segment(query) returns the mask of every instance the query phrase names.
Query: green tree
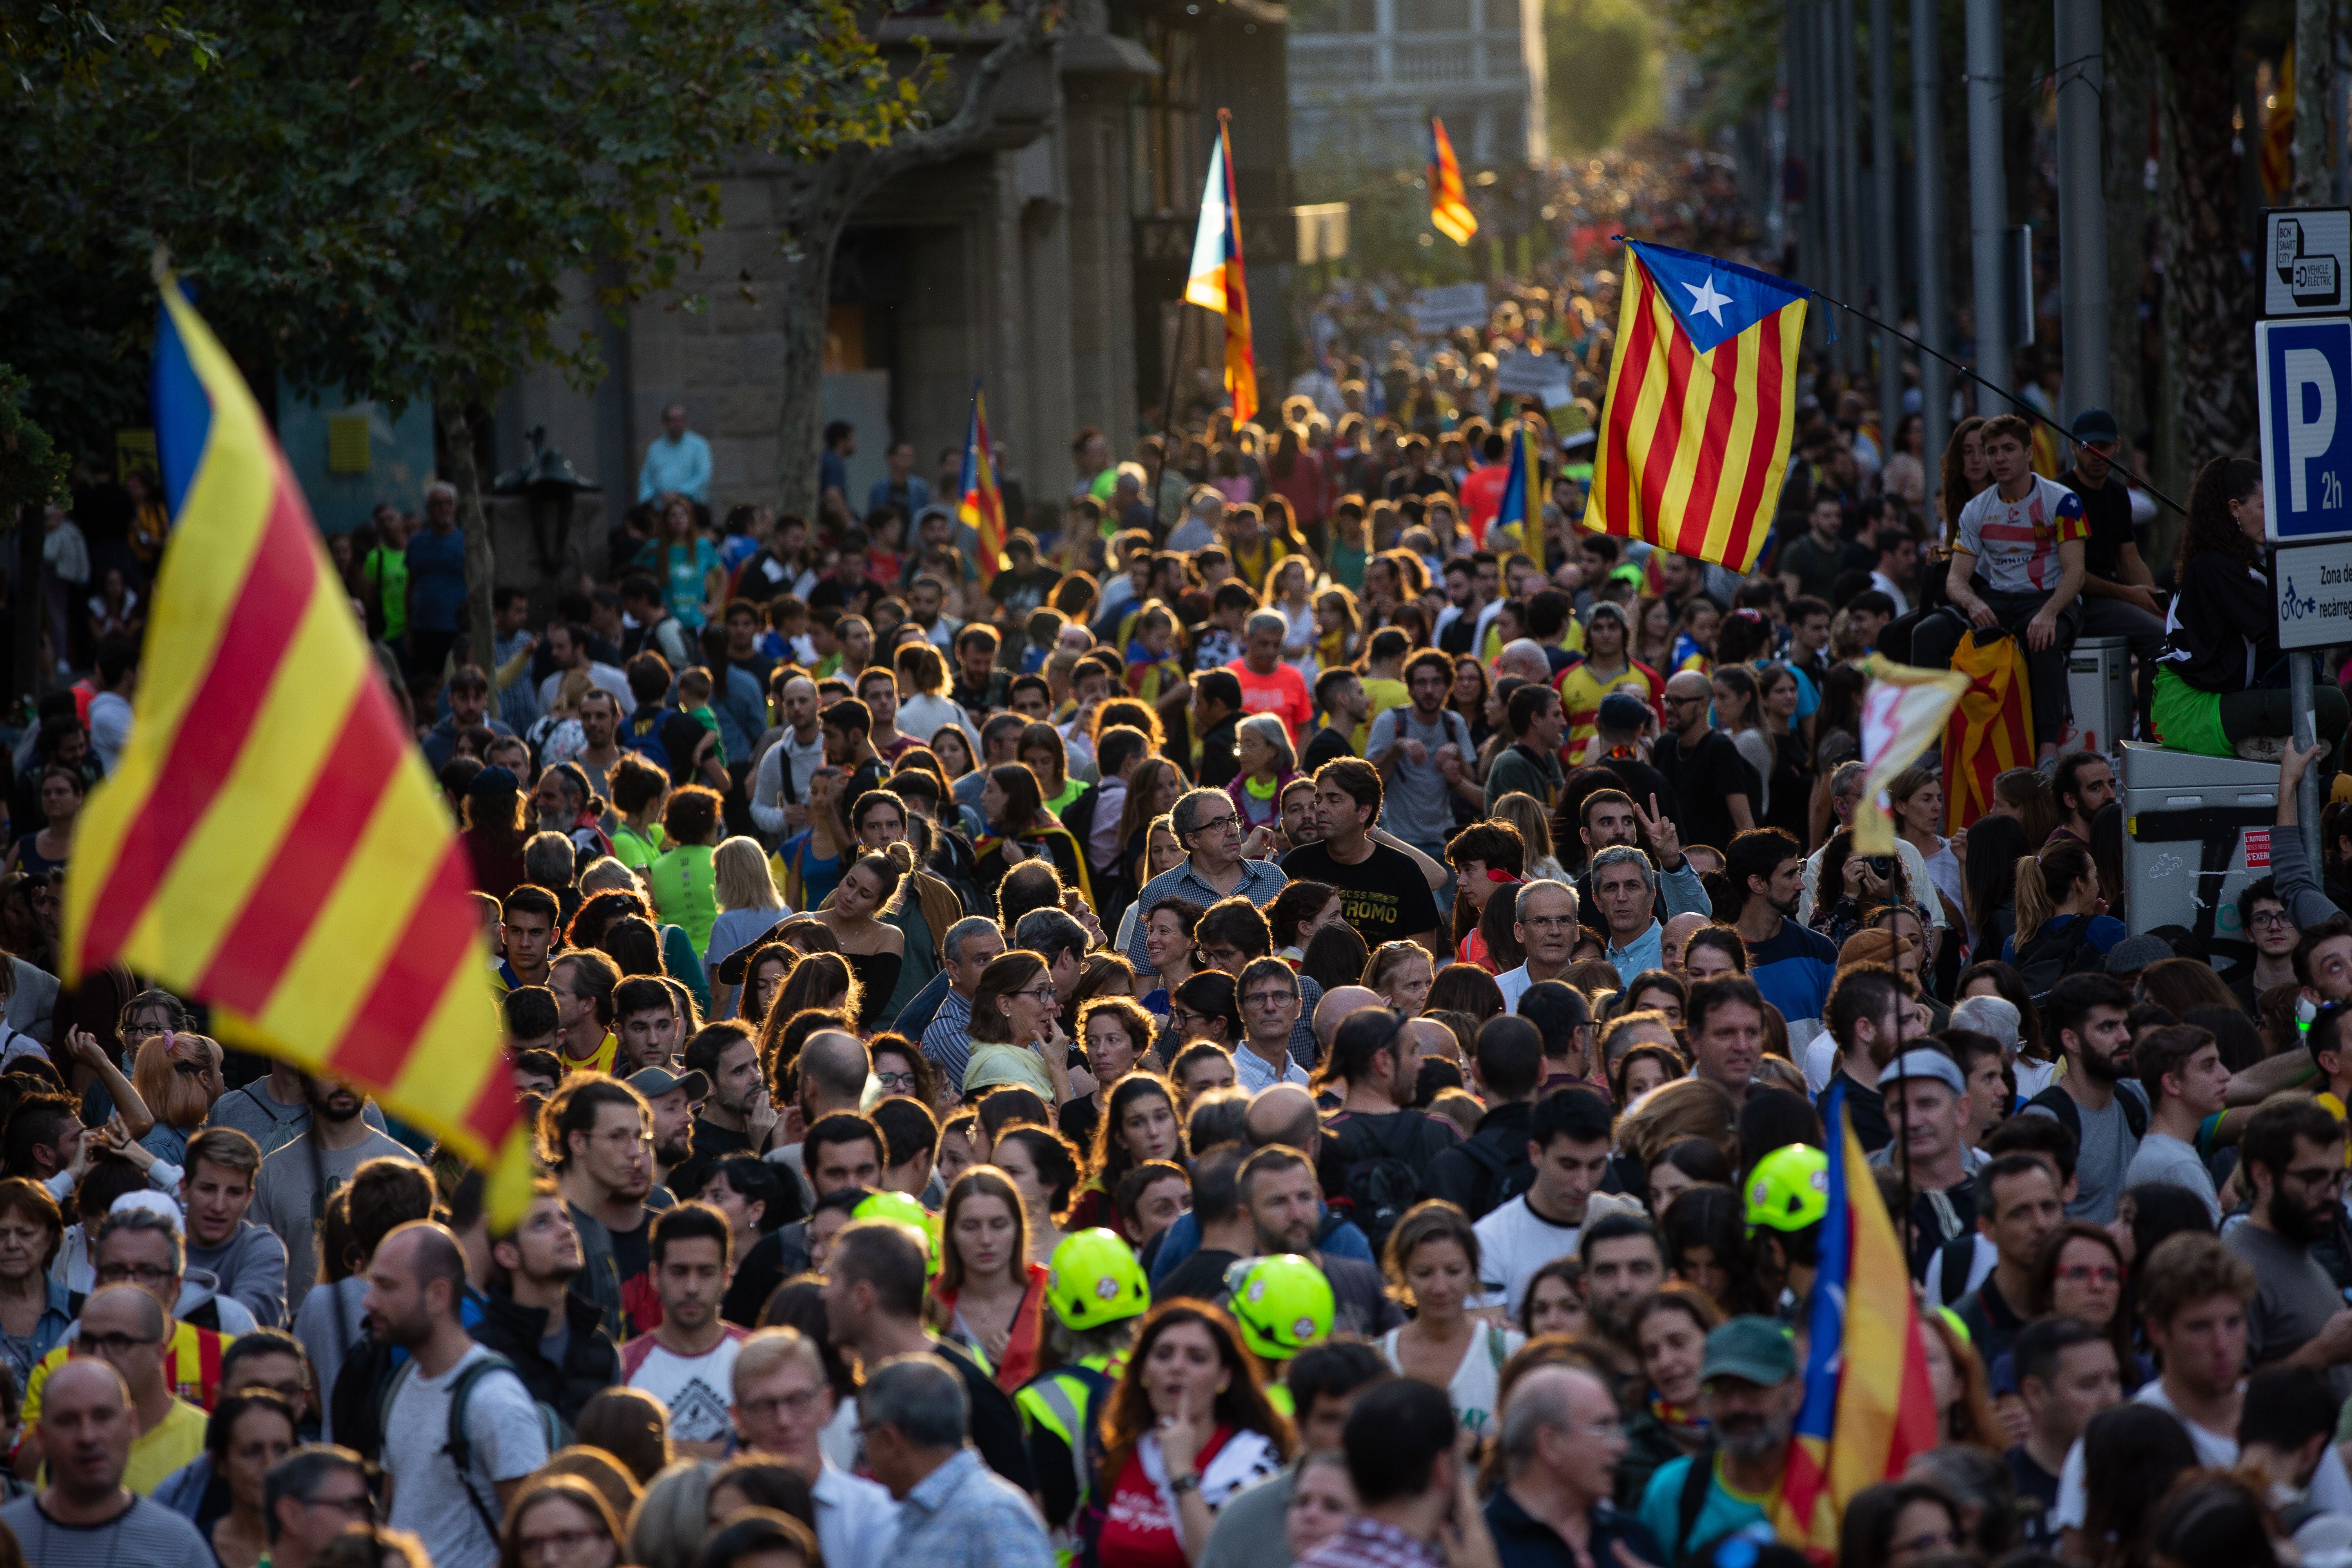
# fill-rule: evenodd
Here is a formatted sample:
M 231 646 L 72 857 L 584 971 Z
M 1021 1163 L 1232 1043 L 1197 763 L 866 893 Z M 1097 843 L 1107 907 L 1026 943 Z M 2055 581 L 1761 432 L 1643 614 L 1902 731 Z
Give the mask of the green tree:
M 1588 153 L 1612 146 L 1654 121 L 1659 109 L 1659 64 L 1655 27 L 1637 0 L 1545 0 L 1545 47 L 1548 64 L 1547 121 L 1554 154 Z

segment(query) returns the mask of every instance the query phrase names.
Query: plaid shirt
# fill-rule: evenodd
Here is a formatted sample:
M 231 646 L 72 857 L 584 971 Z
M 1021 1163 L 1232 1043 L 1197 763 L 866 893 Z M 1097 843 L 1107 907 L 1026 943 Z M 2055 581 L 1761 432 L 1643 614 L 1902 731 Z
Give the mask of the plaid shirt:
M 889 1554 L 893 1562 L 921 1564 L 923 1568 L 1055 1568 L 1055 1552 L 1035 1509 L 1026 1495 L 986 1468 L 976 1450 L 965 1447 L 915 1486 L 898 1505 L 898 1534 Z
M 1360 1515 L 1299 1561 L 1296 1568 L 1444 1568 L 1444 1560 L 1435 1550 L 1392 1525 Z
M 971 1000 L 950 987 L 919 1043 L 924 1054 L 946 1074 L 949 1081 L 960 1088 L 970 1058 L 969 1024 L 971 1017 Z
M 1274 861 L 1244 859 L 1240 862 L 1241 880 L 1228 892 L 1221 892 L 1203 882 L 1194 871 L 1189 856 L 1184 862 L 1148 882 L 1135 902 L 1140 914 L 1126 954 L 1139 976 L 1158 974 L 1146 948 L 1146 931 L 1150 906 L 1168 897 L 1179 897 L 1197 903 L 1204 910 L 1229 896 L 1246 896 L 1254 905 L 1263 910 L 1291 880 Z

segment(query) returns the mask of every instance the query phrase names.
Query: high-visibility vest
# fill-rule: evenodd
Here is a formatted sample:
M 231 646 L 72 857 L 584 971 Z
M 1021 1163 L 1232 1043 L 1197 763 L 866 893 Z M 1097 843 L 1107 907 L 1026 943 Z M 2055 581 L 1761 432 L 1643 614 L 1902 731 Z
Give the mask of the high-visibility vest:
M 1092 1491 L 1094 1459 L 1093 1444 L 1098 1405 L 1116 1385 L 1124 1370 L 1129 1352 L 1123 1349 L 1110 1355 L 1088 1357 L 1034 1377 L 1018 1390 L 1013 1400 L 1026 1431 L 1045 1430 L 1065 1445 L 1072 1468 L 1075 1498 L 1070 1520 L 1052 1531 L 1057 1562 L 1066 1568 L 1076 1557 L 1076 1539 L 1071 1528 Z

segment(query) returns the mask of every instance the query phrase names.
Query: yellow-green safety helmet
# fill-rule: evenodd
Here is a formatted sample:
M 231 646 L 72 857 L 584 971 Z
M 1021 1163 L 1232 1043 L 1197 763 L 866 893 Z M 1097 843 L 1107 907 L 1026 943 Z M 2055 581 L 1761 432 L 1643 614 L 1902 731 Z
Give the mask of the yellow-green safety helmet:
M 876 1192 L 858 1203 L 852 1213 L 853 1220 L 885 1219 L 898 1222 L 916 1228 L 925 1238 L 927 1273 L 936 1273 L 940 1265 L 939 1219 L 910 1194 L 887 1190 Z
M 1330 1334 L 1335 1318 L 1335 1296 L 1327 1277 L 1311 1260 L 1295 1253 L 1241 1260 L 1225 1275 L 1232 1311 L 1250 1352 L 1265 1359 L 1287 1359 Z
M 1828 1156 L 1822 1149 L 1799 1142 L 1775 1149 L 1759 1162 L 1747 1182 L 1745 1218 L 1751 1232 L 1760 1226 L 1788 1234 L 1801 1231 L 1824 1219 L 1828 1200 Z
M 1152 1304 L 1147 1279 L 1131 1248 L 1114 1232 L 1102 1226 L 1069 1234 L 1057 1245 L 1051 1258 L 1045 1289 L 1047 1302 L 1058 1321 L 1071 1331 L 1087 1331 L 1141 1315 Z

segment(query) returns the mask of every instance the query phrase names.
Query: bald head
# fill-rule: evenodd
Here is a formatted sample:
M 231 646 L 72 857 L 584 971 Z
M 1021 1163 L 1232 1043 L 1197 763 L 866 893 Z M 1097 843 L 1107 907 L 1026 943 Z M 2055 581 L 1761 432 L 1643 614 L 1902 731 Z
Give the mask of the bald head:
M 1544 1364 L 1527 1373 L 1514 1385 L 1501 1415 L 1501 1447 L 1507 1475 L 1516 1478 L 1543 1464 L 1545 1447 L 1542 1438 L 1547 1430 L 1570 1435 L 1614 1423 L 1619 1414 L 1614 1396 L 1598 1376 L 1583 1368 L 1564 1364 Z M 1578 1489 L 1591 1489 L 1596 1478 L 1561 1475 L 1547 1477 Z M 1609 1479 L 1599 1477 L 1600 1490 L 1606 1493 Z
M 85 1301 L 82 1322 L 92 1331 L 124 1331 L 159 1342 L 169 1329 L 169 1321 L 160 1303 L 142 1287 L 127 1283 L 101 1286 Z
M 1310 1093 L 1299 1084 L 1280 1084 L 1261 1091 L 1251 1102 L 1244 1117 L 1245 1136 L 1255 1149 L 1278 1144 L 1311 1152 L 1318 1147 L 1318 1109 Z
M 1423 1058 L 1444 1058 L 1459 1063 L 1461 1054 L 1459 1039 L 1446 1025 L 1435 1019 L 1423 1016 L 1410 1020 L 1407 1026 L 1420 1041 Z
M 1710 920 L 1709 914 L 1696 912 L 1686 912 L 1671 916 L 1663 928 L 1661 946 L 1662 958 L 1667 967 L 1678 973 L 1681 970 L 1681 954 L 1689 936 Z
M 870 1071 L 870 1056 L 866 1046 L 853 1035 L 838 1030 L 822 1030 L 809 1036 L 797 1058 L 802 1081 L 813 1089 L 818 1100 L 815 1114 L 856 1110 Z
M 1684 670 L 1671 677 L 1666 685 L 1666 695 L 1671 698 L 1707 698 L 1711 696 L 1711 683 L 1707 675 L 1695 670 Z
M 45 1384 L 38 1425 L 51 1484 L 66 1501 L 81 1508 L 98 1507 L 118 1495 L 138 1426 L 128 1384 L 117 1370 L 105 1360 L 87 1355 L 68 1360 L 53 1370 Z
M 1540 645 L 1530 638 L 1518 638 L 1507 643 L 1500 651 L 1493 666 L 1497 679 L 1515 676 L 1549 686 L 1550 679 L 1549 663 Z
M 121 1409 L 128 1407 L 130 1393 L 120 1373 L 110 1363 L 94 1356 L 73 1357 L 54 1369 L 44 1384 L 44 1421 L 52 1420 L 68 1409 L 90 1407 Z M 142 1295 L 131 1287 L 113 1287 Z
M 1341 985 L 1326 992 L 1317 1006 L 1313 1021 L 1313 1030 L 1318 1044 L 1318 1058 L 1328 1057 L 1332 1039 L 1339 1024 L 1349 1014 L 1365 1007 L 1386 1006 L 1384 999 L 1377 993 L 1362 985 Z

